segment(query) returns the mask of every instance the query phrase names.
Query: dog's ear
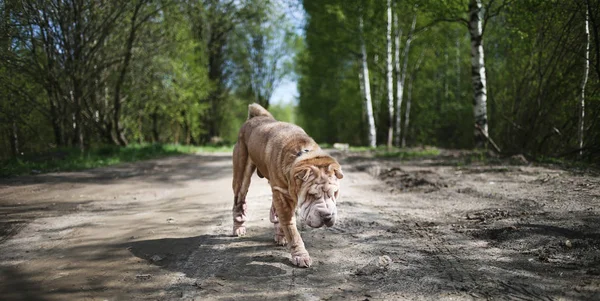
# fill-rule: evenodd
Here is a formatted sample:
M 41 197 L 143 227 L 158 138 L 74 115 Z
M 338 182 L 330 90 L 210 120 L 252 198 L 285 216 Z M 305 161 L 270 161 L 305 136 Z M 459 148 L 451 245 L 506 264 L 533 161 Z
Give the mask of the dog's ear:
M 334 171 L 333 172 L 338 179 L 342 179 L 344 175 L 343 175 L 340 164 L 335 163 L 328 165 L 328 171 L 330 172 Z
M 335 174 L 338 179 L 342 179 L 344 176 L 341 170 L 341 166 L 339 169 L 334 169 Z
M 295 173 L 295 177 L 302 180 L 303 181 L 307 182 L 312 174 L 316 177 L 320 177 L 320 169 L 315 166 L 306 166 L 302 168 L 299 168 Z

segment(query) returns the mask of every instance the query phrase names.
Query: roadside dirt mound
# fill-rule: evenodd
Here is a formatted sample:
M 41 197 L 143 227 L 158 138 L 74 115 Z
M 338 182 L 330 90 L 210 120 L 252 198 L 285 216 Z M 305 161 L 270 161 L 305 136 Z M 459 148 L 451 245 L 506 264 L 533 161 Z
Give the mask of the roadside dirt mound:
M 403 191 L 413 191 L 432 192 L 438 190 L 443 187 L 448 187 L 448 182 L 443 179 L 439 174 L 429 170 L 406 171 L 400 168 L 395 167 L 381 172 L 378 176 L 379 179 L 398 190 Z

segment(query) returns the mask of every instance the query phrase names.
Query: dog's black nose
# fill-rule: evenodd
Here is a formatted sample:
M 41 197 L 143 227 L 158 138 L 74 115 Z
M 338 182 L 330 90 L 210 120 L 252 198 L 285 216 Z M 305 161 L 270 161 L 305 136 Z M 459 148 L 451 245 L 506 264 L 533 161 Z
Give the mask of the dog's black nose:
M 324 217 L 323 220 L 326 224 L 327 223 L 331 221 L 332 217 L 330 216 L 326 216 L 328 217 Z

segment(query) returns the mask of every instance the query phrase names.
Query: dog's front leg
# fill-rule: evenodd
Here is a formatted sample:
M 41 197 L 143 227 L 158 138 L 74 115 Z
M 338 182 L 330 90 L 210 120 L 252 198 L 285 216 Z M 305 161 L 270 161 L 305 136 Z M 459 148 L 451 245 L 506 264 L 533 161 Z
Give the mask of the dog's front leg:
M 274 204 L 272 204 L 270 212 L 270 221 L 273 223 L 275 232 L 274 237 L 275 242 L 279 245 L 283 246 L 287 244 L 287 239 L 286 241 L 285 235 L 281 227 L 280 226 L 279 219 L 276 212 Z
M 292 200 L 289 196 L 274 190 L 273 193 L 273 203 L 279 222 L 279 226 L 285 236 L 290 248 L 291 256 L 291 260 L 296 266 L 303 267 L 308 267 L 313 263 L 309 255 L 309 254 L 305 248 L 304 243 L 296 226 L 295 216 L 296 202 Z

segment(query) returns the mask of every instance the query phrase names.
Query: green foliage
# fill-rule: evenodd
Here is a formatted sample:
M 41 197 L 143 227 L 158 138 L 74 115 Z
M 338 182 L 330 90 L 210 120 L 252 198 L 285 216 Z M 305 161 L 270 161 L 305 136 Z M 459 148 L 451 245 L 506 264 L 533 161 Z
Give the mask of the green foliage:
M 210 143 L 230 144 L 235 142 L 239 126 L 246 120 L 248 103 L 256 102 L 269 107 L 273 90 L 282 80 L 297 80 L 299 92 L 297 107 L 273 105 L 269 108 L 278 119 L 299 124 L 319 142 L 330 144 L 341 142 L 359 146 L 367 144 L 367 123 L 359 83 L 361 61 L 359 18 L 364 20 L 363 34 L 366 47 L 377 139 L 380 143 L 386 140 L 389 121 L 387 103 L 386 50 L 387 1 L 304 0 L 298 2 L 305 11 L 306 21 L 302 33 L 287 15 L 288 1 L 251 0 L 229 1 L 214 0 L 192 1 L 144 0 L 107 2 L 101 5 L 93 1 L 79 1 L 1 1 L 0 55 L 0 159 L 78 146 L 92 150 L 104 144 L 163 143 L 194 145 Z M 483 40 L 487 78 L 489 134 L 504 152 L 550 157 L 578 158 L 577 133 L 585 39 L 583 28 L 585 13 L 589 9 L 591 33 L 590 72 L 586 93 L 583 160 L 595 161 L 600 155 L 600 43 L 597 36 L 600 25 L 600 1 L 482 0 L 485 29 Z M 393 7 L 402 33 L 400 53 L 404 53 L 405 42 L 413 17 L 417 17 L 417 27 L 408 57 L 407 77 L 401 114 L 401 127 L 409 146 L 432 145 L 448 148 L 472 148 L 474 131 L 472 74 L 470 61 L 471 43 L 466 24 L 470 0 L 394 0 Z M 404 123 L 407 100 L 412 100 L 408 127 Z
M 298 72 L 300 76 L 298 85 L 300 93 L 299 112 L 299 124 L 312 136 L 318 141 L 330 143 L 343 142 L 360 145 L 365 143 L 366 130 L 358 84 L 358 74 L 359 70 L 355 53 L 359 52 L 356 36 L 358 25 L 358 8 L 354 2 L 350 3 L 342 1 L 303 1 L 304 6 L 309 18 L 306 30 L 306 47 L 297 60 Z
M 118 1 L 100 5 L 95 1 L 51 0 L 34 2 L 0 1 L 1 20 L 0 33 L 0 116 L 0 159 L 14 157 L 18 153 L 39 153 L 49 149 L 71 147 L 92 148 L 105 144 L 125 145 L 129 142 L 144 143 L 206 144 L 211 142 L 232 143 L 237 139 L 237 130 L 246 117 L 248 103 L 259 101 L 267 106 L 273 91 L 281 81 L 292 77 L 295 52 L 302 47 L 302 40 L 285 14 L 286 3 L 263 0 L 244 0 L 233 2 L 216 0 L 190 1 L 152 0 Z M 292 119 L 289 111 L 284 118 Z
M 490 135 L 504 152 L 551 156 L 564 155 L 574 159 L 577 154 L 577 120 L 583 73 L 583 58 L 585 39 L 583 28 L 585 12 L 589 8 L 591 32 L 590 75 L 586 89 L 586 109 L 583 158 L 591 160 L 600 154 L 600 80 L 600 69 L 597 55 L 600 44 L 593 32 L 600 30 L 600 4 L 597 0 L 585 1 L 552 1 L 530 0 L 524 1 L 482 0 L 485 28 L 483 41 L 487 76 L 488 114 Z M 386 63 L 386 1 L 356 1 L 350 2 L 334 0 L 314 1 L 305 0 L 303 4 L 308 16 L 306 28 L 306 48 L 298 58 L 299 88 L 299 121 L 316 140 L 328 143 L 345 142 L 354 145 L 366 145 L 366 121 L 359 88 L 360 55 L 358 40 L 358 17 L 363 14 L 375 121 L 377 126 L 377 140 L 381 143 L 386 140 L 388 127 Z M 409 54 L 408 75 L 413 83 L 409 128 L 402 127 L 409 145 L 433 145 L 449 148 L 472 148 L 474 131 L 472 74 L 470 61 L 471 43 L 467 26 L 469 0 L 410 1 L 394 1 L 393 10 L 398 14 L 404 42 L 413 15 L 417 15 L 417 31 Z M 401 114 L 403 120 L 408 96 L 405 90 Z
M 291 104 L 276 104 L 271 106 L 270 105 L 269 110 L 274 117 L 278 120 L 280 121 L 292 123 L 296 123 L 296 118 L 295 107 Z

